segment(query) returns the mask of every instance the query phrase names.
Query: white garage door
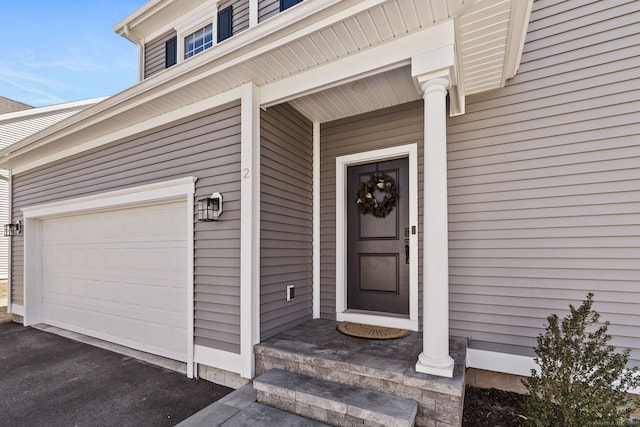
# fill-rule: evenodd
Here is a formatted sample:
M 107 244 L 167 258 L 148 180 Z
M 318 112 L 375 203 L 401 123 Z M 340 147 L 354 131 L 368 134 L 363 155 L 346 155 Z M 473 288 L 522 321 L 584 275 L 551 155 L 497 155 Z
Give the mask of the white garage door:
M 48 219 L 42 222 L 43 319 L 46 323 L 173 359 L 186 361 L 187 339 L 187 245 L 186 202 L 180 202 L 99 212 Z

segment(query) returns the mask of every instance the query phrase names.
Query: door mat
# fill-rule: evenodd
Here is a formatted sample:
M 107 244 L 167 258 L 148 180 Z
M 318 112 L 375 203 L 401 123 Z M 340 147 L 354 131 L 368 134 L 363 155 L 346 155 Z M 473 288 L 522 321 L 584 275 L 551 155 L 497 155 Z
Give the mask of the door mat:
M 396 328 L 391 328 L 347 322 L 342 322 L 335 328 L 341 333 L 350 336 L 369 339 L 377 339 L 381 340 L 390 339 L 394 339 L 404 337 L 411 333 L 410 331 Z

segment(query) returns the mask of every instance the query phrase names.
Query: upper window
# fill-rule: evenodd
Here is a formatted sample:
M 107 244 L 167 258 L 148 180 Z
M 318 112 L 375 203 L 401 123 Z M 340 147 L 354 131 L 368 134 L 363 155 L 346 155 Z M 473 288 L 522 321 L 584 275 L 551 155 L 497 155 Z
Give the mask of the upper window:
M 176 64 L 177 60 L 177 37 L 173 37 L 165 43 L 165 68 L 168 68 Z
M 301 2 L 303 0 L 280 0 L 280 11 L 283 11 Z
M 220 42 L 232 36 L 232 5 L 226 8 L 219 11 L 217 19 L 218 19 L 217 24 L 217 41 Z
M 212 23 L 184 38 L 185 45 L 184 52 L 184 58 L 186 59 L 191 57 L 213 46 L 212 29 Z

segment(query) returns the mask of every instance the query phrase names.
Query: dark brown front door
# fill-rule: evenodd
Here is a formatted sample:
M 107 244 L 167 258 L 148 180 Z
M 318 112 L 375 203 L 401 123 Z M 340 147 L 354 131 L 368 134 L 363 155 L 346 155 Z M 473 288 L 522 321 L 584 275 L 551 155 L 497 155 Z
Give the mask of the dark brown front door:
M 409 241 L 408 158 L 391 160 L 347 167 L 347 308 L 351 309 L 402 314 L 409 314 L 409 262 L 408 249 Z M 382 219 L 369 213 L 360 213 L 356 203 L 360 183 L 369 181 L 373 175 L 382 173 L 389 175 L 396 187 L 397 195 L 394 208 Z M 380 201 L 386 193 L 376 190 L 373 194 Z

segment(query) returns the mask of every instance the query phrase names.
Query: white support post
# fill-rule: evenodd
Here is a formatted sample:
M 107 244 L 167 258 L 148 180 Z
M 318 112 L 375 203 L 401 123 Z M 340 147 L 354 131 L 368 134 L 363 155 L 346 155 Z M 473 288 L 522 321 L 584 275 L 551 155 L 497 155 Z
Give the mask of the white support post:
M 423 304 L 423 350 L 416 365 L 416 371 L 446 377 L 453 377 L 454 360 L 449 356 L 448 239 L 447 163 L 446 140 L 446 98 L 449 81 L 445 74 L 438 76 L 430 76 L 424 79 L 418 76 L 418 81 L 424 93 L 424 199 Z
M 241 244 L 240 281 L 240 332 L 241 376 L 250 379 L 255 376 L 255 366 L 254 345 L 260 341 L 260 118 L 259 95 L 257 86 L 250 82 L 242 86 L 241 113 Z

